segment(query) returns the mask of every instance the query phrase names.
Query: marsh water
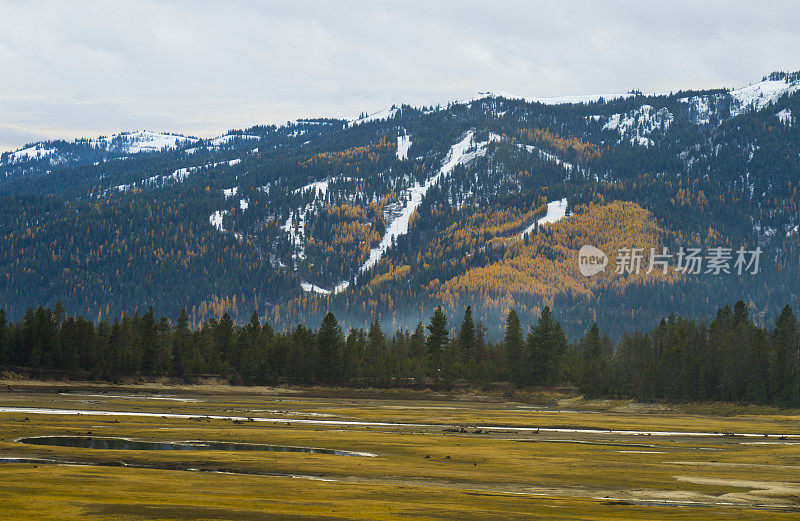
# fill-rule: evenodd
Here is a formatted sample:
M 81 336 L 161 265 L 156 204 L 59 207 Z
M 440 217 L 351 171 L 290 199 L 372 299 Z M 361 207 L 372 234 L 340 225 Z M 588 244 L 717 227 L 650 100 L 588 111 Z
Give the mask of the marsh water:
M 107 450 L 179 451 L 183 450 L 196 451 L 262 451 L 285 452 L 298 452 L 322 454 L 345 456 L 371 456 L 371 454 L 323 448 L 263 444 L 222 442 L 216 441 L 158 441 L 136 440 L 127 438 L 111 437 L 71 436 L 37 436 L 21 438 L 15 441 L 23 444 Z

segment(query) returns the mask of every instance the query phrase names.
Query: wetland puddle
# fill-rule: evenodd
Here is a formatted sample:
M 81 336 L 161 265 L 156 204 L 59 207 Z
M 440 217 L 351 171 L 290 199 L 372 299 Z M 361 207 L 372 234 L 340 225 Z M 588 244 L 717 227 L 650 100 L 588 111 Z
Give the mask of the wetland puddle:
M 119 394 L 93 393 L 60 392 L 59 395 L 64 396 L 73 397 L 115 399 L 146 400 L 154 400 L 173 401 L 187 403 L 198 403 L 203 400 L 192 398 L 185 398 L 172 396 L 156 395 Z
M 139 417 L 171 419 L 247 421 L 280 424 L 297 424 L 327 426 L 377 427 L 400 428 L 458 428 L 464 425 L 425 423 L 382 422 L 371 421 L 282 418 L 250 417 L 228 415 L 186 414 L 158 412 L 63 409 L 57 408 L 1 406 L 0 413 L 84 416 Z M 528 427 L 469 424 L 469 428 L 487 431 L 500 431 L 534 433 L 565 433 L 599 435 L 642 436 L 693 437 L 736 438 L 789 439 L 800 440 L 800 434 L 794 433 L 783 434 L 715 432 L 669 431 L 621 430 L 587 427 Z
M 37 436 L 18 438 L 15 442 L 31 445 L 110 450 L 176 451 L 259 451 L 282 452 L 297 452 L 343 456 L 374 457 L 376 454 L 323 448 L 247 443 L 240 443 L 190 440 L 186 441 L 153 441 L 116 437 L 68 436 Z
M 105 467 L 179 471 L 192 472 L 204 472 L 218 474 L 286 478 L 333 482 L 339 480 L 313 475 L 282 473 L 267 473 L 254 471 L 210 468 L 199 468 L 183 466 L 179 464 L 160 464 L 155 462 L 147 463 L 104 462 L 100 461 L 78 461 L 49 458 L 41 458 L 26 456 L 13 456 L 9 457 L 0 457 L 0 464 L 26 464 L 43 465 Z
M 387 485 L 402 483 L 412 486 L 431 486 L 430 481 L 425 483 L 396 481 L 392 479 L 366 479 L 353 476 L 337 476 L 263 472 L 224 468 L 201 468 L 184 466 L 180 464 L 151 462 L 147 463 L 101 462 L 75 461 L 25 456 L 0 457 L 0 464 L 23 464 L 44 465 L 110 467 L 197 472 L 236 476 L 254 476 L 297 479 L 316 481 L 360 484 L 369 483 Z M 515 489 L 505 490 L 485 487 L 475 483 L 466 493 L 470 495 L 481 495 L 488 492 L 493 495 L 504 494 L 519 496 L 549 496 L 556 492 L 569 496 L 589 498 L 609 504 L 650 506 L 655 507 L 729 507 L 784 512 L 798 512 L 798 506 L 765 502 L 759 496 L 748 501 L 721 501 L 713 498 L 693 500 L 688 498 L 674 499 L 651 497 L 637 497 L 625 496 L 617 498 L 608 495 L 600 496 L 592 496 L 592 491 L 588 490 L 585 494 L 574 495 L 574 489 L 548 489 L 520 491 Z M 769 483 L 765 485 L 757 482 L 737 482 L 734 486 L 752 487 L 772 491 L 774 485 L 787 485 L 783 483 Z M 443 487 L 453 486 L 450 482 L 437 484 Z M 681 481 L 687 481 L 694 478 L 677 478 Z M 463 491 L 463 486 L 457 489 Z

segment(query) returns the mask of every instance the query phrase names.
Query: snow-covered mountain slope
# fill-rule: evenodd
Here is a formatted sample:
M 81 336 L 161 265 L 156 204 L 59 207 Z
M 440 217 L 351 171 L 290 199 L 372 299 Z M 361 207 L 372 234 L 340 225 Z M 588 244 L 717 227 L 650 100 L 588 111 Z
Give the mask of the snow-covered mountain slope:
M 743 87 L 720 93 L 683 98 L 679 100 L 689 105 L 695 124 L 708 124 L 712 116 L 716 116 L 721 119 L 726 119 L 720 113 L 720 106 L 728 106 L 728 117 L 734 117 L 747 112 L 762 110 L 774 103 L 783 96 L 792 94 L 800 90 L 800 77 L 795 73 L 790 74 L 782 73 L 773 73 L 761 81 Z
M 525 98 L 497 91 L 432 109 L 401 106 L 351 119 L 300 120 L 282 125 L 261 125 L 206 139 L 145 130 L 92 139 L 35 143 L 3 156 L 0 162 L 0 238 L 26 254 L 12 258 L 4 247 L 9 275 L 0 286 L 0 297 L 12 302 L 27 286 L 74 304 L 87 280 L 95 281 L 91 301 L 107 305 L 106 293 L 115 292 L 110 309 L 134 295 L 155 295 L 163 305 L 174 306 L 180 290 L 194 291 L 187 306 L 234 305 L 242 312 L 274 305 L 287 315 L 339 300 L 366 313 L 389 315 L 405 306 L 434 304 L 436 298 L 461 302 L 451 282 L 469 271 L 530 249 L 528 257 L 514 257 L 520 274 L 565 254 L 564 244 L 590 240 L 599 230 L 575 228 L 582 215 L 616 201 L 631 201 L 652 214 L 642 219 L 673 237 L 712 237 L 770 248 L 773 265 L 797 250 L 796 190 L 800 168 L 800 130 L 795 123 L 800 109 L 799 75 L 771 75 L 760 82 L 734 91 L 691 91 L 655 97 L 638 94 Z M 542 301 L 520 300 L 494 274 L 465 284 L 486 305 L 540 307 Z M 557 283 L 540 291 L 556 300 L 566 290 Z M 570 288 L 571 299 L 595 289 L 581 284 Z M 135 282 L 121 282 L 117 272 L 136 271 Z
M 470 103 L 488 98 L 501 98 L 513 100 L 521 100 L 530 103 L 537 103 L 545 105 L 554 105 L 577 104 L 595 103 L 601 100 L 610 101 L 629 98 L 638 94 L 634 92 L 621 93 L 575 95 L 544 97 L 538 97 L 522 96 L 502 91 L 491 91 L 487 92 L 480 92 L 471 98 L 466 100 L 459 101 L 459 103 Z M 661 94 L 650 94 L 653 96 L 657 96 Z
M 615 130 L 619 132 L 621 139 L 625 139 L 634 144 L 649 146 L 653 141 L 649 136 L 656 130 L 664 131 L 668 129 L 674 118 L 673 114 L 666 108 L 655 109 L 650 105 L 646 104 L 630 112 L 622 114 L 618 113 L 608 117 L 602 130 Z
M 400 201 L 387 212 L 391 218 L 390 223 L 378 246 L 372 249 L 368 258 L 358 271 L 363 273 L 374 267 L 396 240 L 399 237 L 407 233 L 411 217 L 430 189 L 451 173 L 456 166 L 466 164 L 476 158 L 486 154 L 488 142 L 474 143 L 475 132 L 471 130 L 461 139 L 451 147 L 442 165 L 434 175 L 425 180 L 424 184 L 416 183 L 405 191 Z
M 176 134 L 154 132 L 145 130 L 131 132 L 127 132 L 91 139 L 77 139 L 71 142 L 65 142 L 37 143 L 13 152 L 3 154 L 0 158 L 0 165 L 38 160 L 44 158 L 49 158 L 51 164 L 63 163 L 65 158 L 59 156 L 60 149 L 67 145 L 75 145 L 127 155 L 143 152 L 156 152 L 176 148 L 188 143 L 196 142 L 197 138 L 189 137 Z
M 57 152 L 57 148 L 47 148 L 43 143 L 39 143 L 7 154 L 4 154 L 0 162 L 12 163 L 16 163 L 41 159 L 46 158 Z
M 349 119 L 346 126 L 351 127 L 372 122 L 393 119 L 401 110 L 395 107 L 381 110 L 370 114 L 366 114 L 358 117 Z
M 143 152 L 155 152 L 177 148 L 185 144 L 197 142 L 197 138 L 189 137 L 175 134 L 155 132 L 146 130 L 127 132 L 106 137 L 102 137 L 87 141 L 89 145 L 95 148 L 99 148 L 124 154 L 135 154 Z

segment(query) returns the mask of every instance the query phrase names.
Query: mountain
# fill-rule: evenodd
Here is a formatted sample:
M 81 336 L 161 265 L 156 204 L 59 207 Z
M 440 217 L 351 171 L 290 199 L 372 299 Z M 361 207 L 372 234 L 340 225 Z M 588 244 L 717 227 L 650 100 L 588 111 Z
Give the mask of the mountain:
M 505 93 L 486 93 L 437 107 L 396 106 L 347 120 L 324 118 L 258 126 L 207 139 L 145 130 L 92 139 L 39 142 L 0 156 L 0 306 L 14 319 L 31 306 L 62 303 L 92 319 L 154 309 L 173 318 L 185 307 L 196 324 L 226 312 L 244 322 L 255 309 L 279 328 L 318 322 L 329 308 L 347 327 L 363 327 L 377 317 L 388 328 L 412 328 L 440 304 L 453 317 L 469 305 L 495 336 L 508 309 L 534 314 L 548 304 L 572 337 L 582 334 L 595 319 L 611 334 L 651 327 L 656 318 L 673 313 L 710 317 L 718 303 L 746 298 L 754 317 L 775 316 L 780 305 L 797 302 L 799 290 L 800 160 L 800 73 L 775 72 L 746 87 L 645 95 L 636 91 L 615 95 L 528 99 Z M 730 274 L 663 272 L 616 274 L 615 256 L 623 248 L 642 248 L 647 269 L 651 248 L 676 254 L 682 248 L 731 248 Z M 610 265 L 600 276 L 584 277 L 578 270 L 578 252 L 587 243 L 607 253 Z M 735 272 L 736 249 L 763 250 L 757 274 Z

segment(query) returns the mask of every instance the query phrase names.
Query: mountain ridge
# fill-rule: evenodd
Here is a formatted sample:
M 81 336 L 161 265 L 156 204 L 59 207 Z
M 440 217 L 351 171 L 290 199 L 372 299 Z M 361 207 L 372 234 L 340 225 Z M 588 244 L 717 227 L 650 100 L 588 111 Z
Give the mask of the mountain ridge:
M 789 279 L 796 270 L 800 141 L 794 119 L 800 108 L 797 73 L 774 73 L 744 88 L 729 90 L 684 91 L 654 96 L 633 91 L 614 100 L 594 95 L 589 103 L 547 103 L 483 93 L 476 99 L 432 108 L 403 105 L 349 119 L 317 118 L 231 131 L 210 140 L 151 131 L 60 144 L 68 161 L 52 161 L 56 152 L 0 161 L 0 235 L 7 246 L 0 254 L 8 275 L 0 281 L 0 306 L 19 317 L 27 306 L 61 301 L 91 317 L 144 310 L 151 304 L 173 314 L 185 307 L 196 323 L 227 312 L 244 321 L 253 309 L 270 315 L 279 327 L 317 320 L 324 309 L 337 310 L 346 325 L 360 326 L 377 317 L 390 327 L 412 327 L 417 317 L 444 302 L 454 313 L 473 303 L 477 317 L 489 323 L 512 307 L 535 314 L 546 304 L 571 322 L 570 334 L 577 334 L 595 314 L 615 333 L 637 305 L 633 326 L 648 326 L 647 319 L 673 312 L 711 312 L 695 295 L 675 297 L 689 287 L 735 301 L 750 284 L 759 285 L 751 304 L 755 316 L 768 316 L 771 301 L 792 302 L 799 290 Z M 759 245 L 770 248 L 764 280 L 695 278 L 658 280 L 620 278 L 595 291 L 569 294 L 566 275 L 530 277 L 558 255 L 573 255 L 545 238 L 559 235 L 560 221 L 605 222 L 595 208 L 620 208 L 639 216 L 633 206 L 607 206 L 615 201 L 632 203 L 652 215 L 662 247 Z M 537 287 L 521 292 L 494 289 L 492 281 L 476 274 L 514 265 L 518 275 Z M 583 238 L 595 240 L 601 230 L 592 230 Z M 558 219 L 547 216 L 558 205 Z M 519 245 L 536 242 L 535 250 Z
M 162 140 L 173 137 L 186 142 L 208 141 L 212 142 L 235 136 L 237 132 L 243 134 L 246 129 L 230 129 L 225 133 L 218 136 L 203 138 L 170 131 L 156 131 L 145 129 L 115 132 L 109 136 L 101 135 L 94 138 L 84 137 L 76 138 L 70 142 L 63 139 L 42 140 L 28 143 L 16 149 L 0 154 L 0 165 L 6 162 L 16 162 L 22 157 L 36 156 L 37 150 L 43 150 L 48 143 L 65 142 L 74 144 L 107 142 L 112 143 L 117 140 L 125 141 L 126 137 L 131 136 L 134 144 L 142 140 L 141 136 L 147 136 L 151 139 L 160 138 L 162 146 L 146 146 L 139 150 L 126 149 L 125 153 L 136 153 L 140 151 L 160 151 L 164 148 L 178 148 L 177 144 L 170 145 Z M 578 103 L 587 103 L 623 99 L 634 96 L 655 97 L 676 95 L 680 93 L 657 92 L 645 94 L 635 90 L 624 93 L 616 93 L 535 97 L 522 96 L 504 91 L 479 91 L 471 98 L 454 100 L 446 104 L 466 104 L 488 98 L 518 99 L 531 103 L 539 103 L 547 105 L 560 105 Z M 764 76 L 760 82 L 754 82 L 743 87 L 730 89 L 705 89 L 700 92 L 710 92 L 722 90 L 728 93 L 740 93 L 743 101 L 753 98 L 747 91 L 756 91 L 755 99 L 763 88 L 752 88 L 769 84 L 800 84 L 800 71 L 794 72 L 775 71 Z M 348 118 L 300 118 L 286 124 L 312 123 L 322 120 L 347 122 L 348 126 L 386 119 L 391 119 L 399 109 L 394 104 L 392 107 Z M 773 94 L 773 98 L 765 97 L 766 103 L 774 102 L 774 96 L 786 93 L 790 89 L 783 89 Z M 412 108 L 423 111 L 425 106 Z

